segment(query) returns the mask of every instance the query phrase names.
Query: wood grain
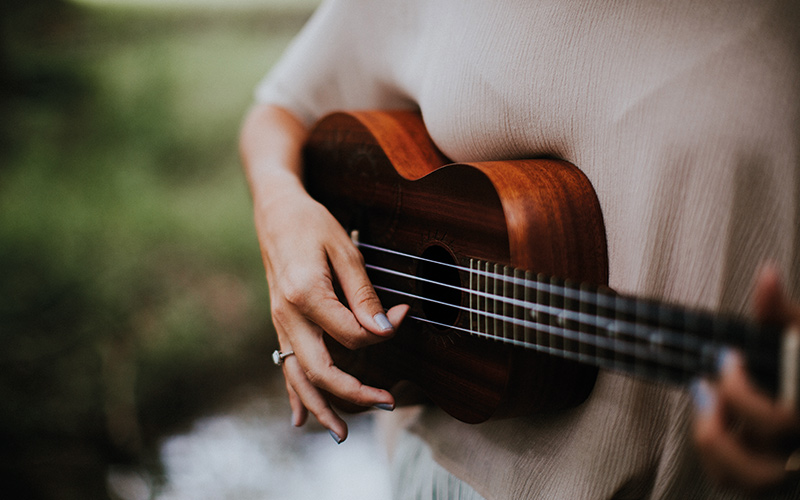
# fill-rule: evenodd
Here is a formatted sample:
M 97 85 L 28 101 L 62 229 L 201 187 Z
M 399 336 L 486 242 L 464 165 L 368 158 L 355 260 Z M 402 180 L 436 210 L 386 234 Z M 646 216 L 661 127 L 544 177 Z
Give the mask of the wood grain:
M 494 262 L 580 281 L 607 284 L 608 270 L 605 234 L 599 203 L 587 178 L 575 167 L 561 160 L 541 159 L 454 164 L 441 154 L 429 138 L 419 114 L 403 111 L 334 113 L 315 125 L 304 150 L 306 186 L 310 194 L 323 203 L 347 230 L 358 230 L 361 241 L 418 256 L 438 253 L 467 268 L 471 258 Z M 435 403 L 460 420 L 475 423 L 494 417 L 560 409 L 580 404 L 592 390 L 597 369 L 458 332 L 409 319 L 391 341 L 352 352 L 328 339 L 336 364 L 369 384 L 391 389 L 403 380 L 415 384 Z M 385 255 L 369 256 L 380 264 L 414 274 L 426 271 L 417 262 Z M 388 284 L 420 293 L 421 285 L 415 280 L 388 278 Z M 408 300 L 392 294 L 380 294 L 385 307 Z M 411 314 L 424 316 L 435 312 L 413 301 Z M 464 326 L 469 319 L 462 313 L 452 319 L 454 326 Z M 467 280 L 467 273 L 460 272 L 455 279 Z

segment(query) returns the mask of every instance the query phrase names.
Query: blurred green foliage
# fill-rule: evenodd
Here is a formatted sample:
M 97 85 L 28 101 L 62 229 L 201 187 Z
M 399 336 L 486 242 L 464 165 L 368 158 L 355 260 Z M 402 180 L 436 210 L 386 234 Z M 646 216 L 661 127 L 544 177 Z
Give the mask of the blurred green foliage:
M 250 200 L 237 157 L 237 134 L 254 86 L 309 15 L 307 9 L 179 9 L 157 9 L 79 6 L 55 0 L 15 0 L 2 3 L 0 57 L 0 279 L 0 397 L 0 475 L 6 485 L 18 485 L 33 498 L 101 498 L 105 493 L 103 472 L 109 463 L 140 461 L 164 433 L 173 431 L 201 412 L 222 402 L 244 384 L 258 384 L 269 371 L 268 354 L 276 343 L 270 324 L 266 283 L 252 224 Z

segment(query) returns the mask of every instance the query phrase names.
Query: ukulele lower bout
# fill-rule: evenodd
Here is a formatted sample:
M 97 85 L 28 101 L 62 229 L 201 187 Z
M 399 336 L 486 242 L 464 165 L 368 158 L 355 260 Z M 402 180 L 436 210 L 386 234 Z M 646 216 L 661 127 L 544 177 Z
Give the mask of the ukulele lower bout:
M 466 422 L 481 422 L 491 417 L 570 407 L 582 402 L 592 389 L 599 367 L 657 381 L 684 384 L 699 376 L 714 374 L 721 351 L 732 346 L 747 354 L 748 371 L 762 388 L 795 406 L 800 388 L 800 334 L 796 329 L 783 333 L 779 328 L 614 293 L 607 288 L 608 267 L 605 232 L 599 203 L 588 179 L 573 165 L 549 159 L 452 164 L 434 147 L 418 114 L 406 112 L 335 113 L 316 124 L 304 149 L 307 190 L 349 230 L 357 230 L 368 273 L 385 306 L 411 303 L 410 315 L 392 340 L 352 352 L 326 337 L 336 364 L 368 384 L 389 389 L 407 380 L 420 388 L 430 399 L 452 415 Z
M 587 398 L 600 367 L 657 381 L 684 384 L 699 376 L 715 374 L 721 351 L 732 346 L 747 354 L 748 371 L 760 386 L 796 408 L 800 386 L 800 332 L 684 308 L 644 299 L 617 295 L 606 288 L 608 273 L 605 232 L 599 204 L 589 181 L 575 166 L 555 160 L 529 160 L 452 164 L 433 145 L 418 114 L 406 112 L 333 113 L 315 125 L 304 150 L 307 191 L 324 205 L 347 230 L 359 230 L 358 241 L 370 276 L 385 307 L 410 302 L 410 315 L 392 340 L 351 352 L 326 336 L 335 363 L 367 384 L 390 389 L 408 380 L 451 415 L 466 422 L 481 422 L 491 417 L 575 406 Z

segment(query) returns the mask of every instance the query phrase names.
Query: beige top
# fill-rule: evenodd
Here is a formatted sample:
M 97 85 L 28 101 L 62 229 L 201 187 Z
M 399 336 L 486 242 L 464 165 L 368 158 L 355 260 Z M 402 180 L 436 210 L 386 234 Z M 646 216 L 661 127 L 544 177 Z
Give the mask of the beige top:
M 610 285 L 617 290 L 717 310 L 746 313 L 754 272 L 763 260 L 773 260 L 781 268 L 795 298 L 800 290 L 800 112 L 800 3 L 793 0 L 372 0 L 337 0 L 324 4 L 256 92 L 258 100 L 287 106 L 309 123 L 332 109 L 420 107 L 431 136 L 444 153 L 456 161 L 523 158 L 545 155 L 566 159 L 583 170 L 595 186 L 604 214 L 610 261 Z M 562 414 L 470 425 L 458 423 L 437 410 L 426 411 L 412 427 L 431 447 L 437 461 L 488 498 L 716 498 L 700 472 L 687 430 L 692 406 L 683 392 L 603 372 L 590 399 L 578 408 Z

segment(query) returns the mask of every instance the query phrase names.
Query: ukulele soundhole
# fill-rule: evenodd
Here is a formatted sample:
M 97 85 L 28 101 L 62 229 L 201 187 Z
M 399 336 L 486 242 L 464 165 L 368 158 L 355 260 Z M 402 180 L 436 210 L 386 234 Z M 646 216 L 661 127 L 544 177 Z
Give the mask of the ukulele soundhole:
M 455 260 L 448 250 L 438 245 L 432 245 L 423 252 L 418 276 L 422 278 L 420 294 L 424 299 L 422 303 L 422 308 L 426 318 L 438 329 L 444 330 L 456 324 L 459 314 L 459 307 L 461 303 L 461 282 Z

